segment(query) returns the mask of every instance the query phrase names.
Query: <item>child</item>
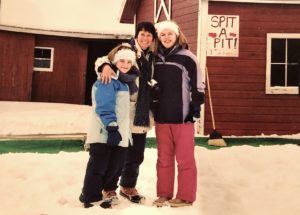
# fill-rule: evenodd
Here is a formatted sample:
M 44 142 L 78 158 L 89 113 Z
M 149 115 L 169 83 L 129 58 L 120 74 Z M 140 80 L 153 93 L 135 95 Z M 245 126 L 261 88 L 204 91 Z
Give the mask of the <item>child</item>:
M 118 198 L 115 192 L 125 159 L 126 150 L 131 142 L 129 113 L 130 99 L 130 94 L 138 90 L 133 81 L 127 81 L 137 77 L 137 71 L 134 66 L 136 59 L 136 55 L 129 45 L 124 43 L 112 49 L 109 55 L 110 59 L 116 68 L 116 75 L 109 84 L 103 84 L 98 79 L 94 84 L 92 88 L 92 115 L 89 129 L 87 135 L 86 145 L 89 150 L 89 160 L 87 165 L 83 188 L 79 200 L 83 203 L 85 208 L 93 206 L 92 203 L 102 200 L 100 206 L 103 208 L 109 208 L 118 203 Z M 127 82 L 126 84 L 117 79 L 120 74 Z
M 145 202 L 145 198 L 137 189 L 137 184 L 141 165 L 144 159 L 144 152 L 146 144 L 146 136 L 148 131 L 151 130 L 154 123 L 152 114 L 150 108 L 151 89 L 148 83 L 152 79 L 154 56 L 152 50 L 153 43 L 155 40 L 155 28 L 153 24 L 149 22 L 140 22 L 137 26 L 135 34 L 135 37 L 130 39 L 129 42 L 137 55 L 137 64 L 139 68 L 140 75 L 136 82 L 138 85 L 138 91 L 135 95 L 131 97 L 131 121 L 132 145 L 128 148 L 127 153 L 126 161 L 125 161 L 120 180 L 120 194 L 132 202 L 142 204 Z M 109 63 L 105 57 L 96 59 L 95 67 L 101 74 L 101 81 L 104 83 L 108 83 L 111 78 L 111 74 L 114 74 Z
M 202 74 L 197 59 L 195 55 L 187 49 L 187 44 L 186 39 L 176 23 L 169 21 L 164 21 L 157 24 L 157 34 L 158 38 L 157 55 L 155 59 L 154 78 L 157 82 L 159 89 L 157 93 L 158 100 L 156 105 L 154 117 L 156 123 L 155 128 L 157 142 L 158 156 L 156 167 L 157 169 L 157 194 L 158 198 L 152 203 L 159 207 L 168 204 L 174 207 L 179 207 L 192 205 L 196 198 L 197 180 L 197 172 L 194 154 L 194 120 L 200 117 L 200 106 L 204 101 L 204 87 Z M 175 198 L 172 199 L 174 195 L 175 167 L 175 159 L 177 162 L 177 192 Z

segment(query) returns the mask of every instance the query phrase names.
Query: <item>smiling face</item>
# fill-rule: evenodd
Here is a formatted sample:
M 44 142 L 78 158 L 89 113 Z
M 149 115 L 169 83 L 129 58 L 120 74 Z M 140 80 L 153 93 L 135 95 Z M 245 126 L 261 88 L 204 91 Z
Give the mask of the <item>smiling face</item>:
M 152 33 L 151 33 L 147 31 L 142 30 L 140 31 L 139 32 L 137 36 L 137 41 L 140 47 L 144 50 L 148 49 L 151 45 L 153 41 L 154 38 L 153 37 Z
M 132 65 L 132 61 L 127 59 L 121 59 L 117 61 L 116 66 L 120 72 L 125 73 L 126 73 L 131 69 Z
M 165 29 L 160 32 L 159 39 L 164 47 L 167 48 L 168 48 L 172 47 L 175 43 L 177 39 L 177 36 L 174 31 L 167 29 Z

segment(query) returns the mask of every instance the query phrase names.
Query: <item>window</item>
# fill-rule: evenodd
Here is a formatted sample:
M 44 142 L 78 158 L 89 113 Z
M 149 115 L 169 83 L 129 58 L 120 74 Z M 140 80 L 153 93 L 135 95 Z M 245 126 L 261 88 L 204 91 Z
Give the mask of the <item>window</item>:
M 53 64 L 54 48 L 44 47 L 35 47 L 34 54 L 34 71 L 43 71 L 52 72 L 53 70 Z
M 267 58 L 266 81 L 266 94 L 298 94 L 298 79 L 300 75 L 300 34 L 267 34 Z

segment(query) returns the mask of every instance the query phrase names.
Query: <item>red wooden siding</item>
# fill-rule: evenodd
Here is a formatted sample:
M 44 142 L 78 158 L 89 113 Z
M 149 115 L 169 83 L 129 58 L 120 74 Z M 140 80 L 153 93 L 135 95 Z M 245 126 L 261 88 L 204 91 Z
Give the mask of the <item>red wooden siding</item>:
M 214 112 L 217 129 L 224 135 L 229 135 L 292 134 L 300 132 L 300 100 L 298 95 L 265 95 L 266 68 L 266 45 L 267 33 L 300 33 L 300 5 L 262 4 L 231 3 L 221 2 L 209 2 L 209 14 L 226 15 L 239 15 L 240 19 L 240 34 L 239 57 L 207 57 L 207 65 L 210 76 Z M 205 109 L 206 113 L 205 118 L 205 134 L 211 133 L 212 129 L 211 117 L 207 98 Z
M 195 0 L 191 0 L 187 1 L 183 0 L 179 0 L 175 1 L 172 1 L 172 8 L 171 19 L 177 22 L 183 32 L 187 38 L 191 51 L 196 54 L 197 48 L 197 38 L 198 16 L 198 7 L 199 1 Z M 154 21 L 154 1 L 142 0 L 138 9 L 137 14 L 137 23 L 141 21 L 145 21 L 146 20 L 152 22 Z M 164 13 L 162 9 L 161 15 L 159 21 L 166 20 Z M 157 6 L 159 6 L 159 2 Z M 165 2 L 168 3 L 168 1 Z
M 12 33 L 4 31 L 0 31 L 0 100 L 13 101 L 30 101 L 31 97 L 32 70 L 33 66 L 34 40 L 34 36 L 30 35 L 26 35 L 18 33 Z
M 154 3 L 153 1 L 145 0 L 141 0 L 140 3 L 140 5 L 137 11 L 136 18 L 136 22 L 138 23 L 142 21 L 148 21 L 153 22 L 154 20 Z
M 49 47 L 54 47 L 54 59 L 53 72 L 39 72 L 35 71 L 33 77 L 33 84 L 32 99 L 33 101 L 52 102 L 56 102 L 80 104 L 84 104 L 85 92 L 85 76 L 87 57 L 87 44 L 77 39 L 54 37 L 40 37 L 36 39 L 36 46 Z

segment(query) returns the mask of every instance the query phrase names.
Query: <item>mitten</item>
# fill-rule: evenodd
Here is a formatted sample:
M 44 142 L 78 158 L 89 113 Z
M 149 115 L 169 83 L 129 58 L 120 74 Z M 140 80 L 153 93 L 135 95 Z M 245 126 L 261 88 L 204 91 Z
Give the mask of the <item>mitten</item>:
M 199 120 L 200 116 L 201 106 L 199 106 L 199 109 L 198 107 L 196 111 L 195 109 L 190 107 L 190 111 L 184 121 L 186 124 L 186 122 L 190 122 L 194 123 L 195 121 Z
M 122 139 L 122 137 L 118 130 L 118 126 L 107 126 L 106 129 L 108 133 L 107 144 L 113 146 L 117 146 L 120 142 Z
M 186 117 L 184 121 L 184 123 L 190 122 L 194 123 L 195 121 L 194 122 L 193 117 L 191 113 L 189 113 Z

